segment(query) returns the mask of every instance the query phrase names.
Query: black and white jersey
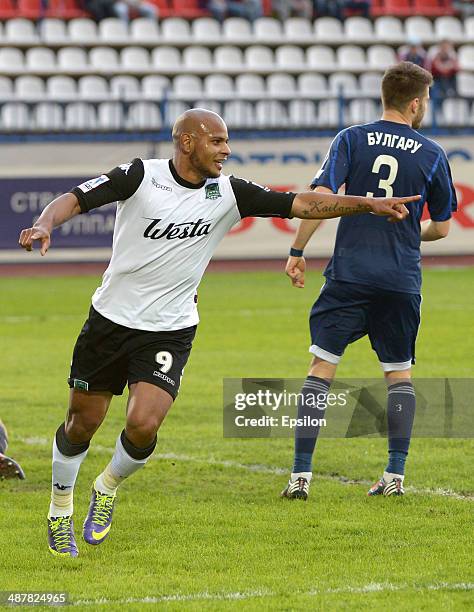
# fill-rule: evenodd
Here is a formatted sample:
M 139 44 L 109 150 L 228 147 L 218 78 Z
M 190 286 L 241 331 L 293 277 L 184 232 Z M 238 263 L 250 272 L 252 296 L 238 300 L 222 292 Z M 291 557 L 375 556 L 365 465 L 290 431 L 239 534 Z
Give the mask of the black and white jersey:
M 71 191 L 78 197 L 82 213 L 111 202 L 118 201 L 111 259 L 100 286 L 93 295 L 92 304 L 98 312 L 115 323 L 134 329 L 157 331 L 177 330 L 196 325 L 199 320 L 197 309 L 197 287 L 217 245 L 229 230 L 244 217 L 252 216 L 289 218 L 295 194 L 275 192 L 243 179 L 222 175 L 218 178 L 211 178 L 198 185 L 187 182 L 178 175 L 171 160 L 163 159 L 142 160 L 137 158 L 130 163 L 120 165 L 109 172 L 76 187 Z

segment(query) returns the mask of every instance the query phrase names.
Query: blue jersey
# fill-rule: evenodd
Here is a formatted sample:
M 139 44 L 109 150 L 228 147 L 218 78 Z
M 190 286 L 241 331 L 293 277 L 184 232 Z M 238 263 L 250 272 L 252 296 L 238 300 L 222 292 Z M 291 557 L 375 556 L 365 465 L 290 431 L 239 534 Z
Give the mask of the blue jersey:
M 340 132 L 334 140 L 320 170 L 313 181 L 312 186 L 324 186 L 336 193 L 344 183 L 346 193 L 352 195 L 384 197 L 414 195 L 421 194 L 422 201 L 408 204 L 410 215 L 402 222 L 391 223 L 385 218 L 370 213 L 340 218 L 333 255 L 325 271 L 325 276 L 335 280 L 362 284 L 398 292 L 421 293 L 420 219 L 426 202 L 432 221 L 446 221 L 457 208 L 456 195 L 447 158 L 442 148 L 407 125 L 384 120 L 368 124 L 353 126 Z

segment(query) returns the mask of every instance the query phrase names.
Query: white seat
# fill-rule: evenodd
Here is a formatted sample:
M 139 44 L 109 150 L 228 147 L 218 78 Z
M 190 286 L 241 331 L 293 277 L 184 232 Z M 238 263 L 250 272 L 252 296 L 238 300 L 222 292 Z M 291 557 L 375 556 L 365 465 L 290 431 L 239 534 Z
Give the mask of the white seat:
M 222 112 L 221 103 L 215 100 L 201 100 L 203 99 L 197 101 L 193 104 L 193 108 L 198 108 L 207 110 L 215 113 L 221 115 Z
M 344 36 L 341 22 L 335 18 L 329 17 L 321 17 L 314 22 L 314 32 L 317 40 L 320 41 L 341 42 L 344 38 Z
M 294 127 L 304 127 L 309 128 L 317 126 L 317 115 L 315 103 L 309 100 L 292 100 L 289 104 L 288 113 L 290 125 Z
M 357 100 L 350 100 L 348 112 L 349 123 L 353 125 L 356 124 L 362 124 L 371 122 L 376 120 L 379 118 L 378 105 L 375 101 L 368 99 L 355 99 Z
M 67 130 L 72 131 L 95 130 L 97 127 L 97 118 L 95 109 L 90 103 L 76 102 L 67 105 L 65 113 L 65 126 Z
M 227 71 L 239 71 L 243 68 L 244 62 L 242 49 L 232 46 L 223 46 L 216 48 L 214 54 L 214 64 L 218 70 Z
M 464 45 L 458 49 L 458 57 L 459 63 L 461 70 L 474 71 L 474 45 Z
M 136 77 L 127 75 L 121 75 L 112 77 L 109 83 L 110 95 L 113 99 L 124 100 L 137 100 L 141 99 L 141 88 L 139 80 Z
M 26 104 L 17 102 L 5 103 L 1 109 L 0 130 L 11 131 L 24 131 L 29 129 L 31 125 L 30 114 Z
M 17 100 L 28 101 L 41 101 L 45 96 L 45 83 L 40 77 L 27 75 L 17 77 L 15 84 L 15 97 Z
M 238 75 L 235 81 L 236 95 L 238 98 L 252 100 L 257 99 L 261 99 L 265 97 L 265 85 L 264 80 L 260 75 L 242 74 L 243 75 Z
M 164 116 L 164 125 L 171 127 L 179 116 L 191 108 L 190 104 L 180 101 L 171 101 L 166 104 Z
M 326 79 L 323 75 L 315 73 L 303 73 L 297 77 L 298 96 L 302 98 L 317 99 L 326 97 L 328 90 Z
M 288 115 L 285 107 L 281 102 L 272 100 L 261 100 L 256 103 L 256 107 L 255 109 L 257 126 L 263 128 L 285 128 L 288 124 Z
M 108 84 L 105 78 L 100 76 L 90 75 L 92 76 L 85 76 L 80 78 L 78 82 L 78 97 L 83 100 L 97 101 L 109 99 L 109 89 Z
M 142 94 L 145 99 L 159 101 L 163 99 L 171 87 L 170 79 L 161 75 L 147 75 L 142 80 Z
M 258 71 L 272 71 L 274 67 L 274 59 L 272 51 L 269 47 L 258 45 L 247 47 L 244 52 L 245 62 L 248 69 Z
M 18 49 L 9 47 L 0 48 L 0 73 L 12 73 L 23 72 L 24 66 L 24 57 L 22 52 Z
M 183 49 L 182 59 L 184 68 L 190 72 L 194 72 L 211 71 L 213 66 L 211 51 L 207 47 L 195 46 L 190 46 Z
M 142 101 L 131 104 L 128 110 L 125 126 L 127 130 L 159 130 L 162 126 L 162 121 L 160 111 L 158 105 L 151 102 L 145 102 Z
M 120 19 L 110 17 L 112 18 L 106 18 L 99 22 L 98 27 L 98 31 L 100 42 L 109 44 L 116 43 L 127 43 L 129 38 L 127 25 Z
M 137 18 L 132 20 L 130 26 L 130 41 L 134 44 L 158 44 L 160 36 L 158 25 L 156 20 L 148 18 Z
M 118 102 L 103 102 L 98 105 L 97 117 L 98 121 L 98 129 L 105 130 L 121 130 L 124 126 L 124 117 L 123 106 Z
M 89 53 L 89 61 L 92 70 L 96 72 L 103 72 L 108 73 L 117 71 L 119 68 L 119 56 L 117 51 L 110 47 L 93 47 Z
M 464 126 L 469 122 L 470 114 L 470 107 L 468 101 L 461 99 L 450 98 L 443 100 L 441 117 L 439 117 L 439 124 L 449 127 L 454 126 Z
M 98 43 L 98 38 L 97 25 L 92 19 L 84 18 L 77 18 L 79 19 L 74 19 L 69 22 L 68 31 L 68 36 L 71 42 L 75 44 L 81 45 L 89 43 Z
M 5 30 L 4 34 L 6 42 L 10 44 L 20 44 L 33 43 L 38 41 L 38 37 L 36 33 L 34 22 L 28 19 L 19 18 L 15 18 L 7 21 L 5 25 Z
M 474 97 L 474 73 L 461 71 L 457 75 L 457 88 L 459 95 L 467 97 Z
M 267 78 L 267 97 L 274 99 L 292 99 L 295 97 L 296 87 L 295 78 L 288 74 L 274 73 Z
M 255 20 L 254 24 L 254 36 L 257 42 L 274 44 L 279 43 L 282 39 L 283 34 L 281 22 L 279 20 L 269 17 L 262 17 Z
M 342 127 L 340 119 L 340 109 L 338 100 L 323 100 L 319 102 L 317 117 L 318 126 L 322 128 L 333 128 L 337 126 Z M 342 123 L 344 125 L 344 115 Z
M 434 23 L 434 29 L 436 38 L 439 40 L 447 39 L 456 42 L 462 42 L 464 39 L 464 33 L 461 21 L 457 18 L 452 16 L 441 16 L 436 19 Z
M 425 17 L 419 16 L 415 16 L 411 17 L 408 17 L 405 22 L 405 32 L 407 40 L 414 39 L 418 39 L 425 43 L 430 42 L 434 39 L 434 35 L 431 21 Z
M 83 49 L 74 47 L 60 48 L 57 54 L 57 64 L 59 71 L 66 73 L 83 72 L 89 71 L 89 67 L 86 53 Z
M 275 61 L 277 69 L 299 71 L 303 70 L 306 64 L 304 52 L 301 47 L 290 45 L 284 45 L 277 48 L 275 54 Z
M 49 131 L 58 131 L 64 129 L 64 113 L 63 108 L 59 104 L 43 102 L 36 105 L 33 115 L 33 122 L 35 130 L 42 131 L 48 130 Z
M 192 24 L 192 37 L 194 42 L 206 44 L 218 42 L 222 40 L 221 28 L 219 22 L 216 20 L 211 18 L 203 17 L 194 20 Z
M 255 114 L 253 106 L 250 102 L 235 100 L 234 101 L 226 102 L 224 107 L 223 116 L 226 123 L 230 128 L 238 129 L 241 128 L 252 128 L 255 124 Z
M 372 42 L 374 38 L 374 33 L 372 23 L 370 20 L 364 17 L 354 16 L 353 17 L 349 17 L 345 20 L 344 27 L 346 37 L 349 42 L 355 41 L 353 42 L 361 41 Z
M 284 40 L 301 44 L 301 42 L 309 42 L 315 39 L 314 38 L 312 24 L 309 20 L 298 17 L 289 17 L 284 23 Z
M 68 36 L 66 28 L 66 23 L 64 20 L 55 18 L 46 18 L 41 21 L 39 25 L 39 29 L 41 41 L 46 44 L 67 44 L 68 40 Z
M 474 16 L 470 17 L 468 17 L 464 20 L 464 24 L 465 34 L 466 40 L 473 41 L 474 39 Z
M 50 49 L 46 47 L 39 47 L 37 48 L 31 48 L 26 51 L 25 58 L 25 64 L 28 71 L 35 72 L 56 72 L 56 58 L 54 52 Z
M 11 79 L 7 77 L 0 76 L 0 100 L 3 101 L 9 100 L 14 98 L 13 89 L 13 83 Z
M 337 49 L 336 54 L 338 65 L 341 70 L 352 71 L 362 71 L 366 68 L 367 64 L 364 51 L 361 47 L 353 45 L 342 45 Z
M 433 104 L 429 103 L 427 107 L 426 112 L 423 118 L 422 125 L 422 127 L 429 127 L 433 125 Z
M 247 20 L 236 17 L 230 17 L 225 20 L 223 24 L 223 40 L 226 42 L 248 42 L 253 40 L 253 36 L 250 24 Z
M 48 99 L 62 101 L 77 100 L 77 87 L 76 82 L 72 77 L 61 75 L 56 75 L 48 78 L 46 84 L 46 94 Z
M 397 63 L 397 58 L 394 50 L 390 47 L 383 45 L 373 45 L 367 49 L 367 63 L 370 70 L 385 70 L 391 65 Z
M 162 40 L 169 44 L 169 43 L 188 44 L 191 42 L 191 37 L 190 26 L 186 20 L 179 18 L 169 18 L 161 21 L 161 36 Z
M 171 96 L 173 99 L 189 101 L 189 102 L 193 101 L 202 96 L 202 83 L 200 78 L 194 75 L 177 75 L 173 81 L 173 88 Z
M 329 91 L 335 96 L 343 95 L 345 97 L 352 97 L 357 96 L 359 92 L 357 80 L 354 74 L 341 72 L 342 73 L 334 73 L 330 75 L 328 79 Z
M 204 78 L 203 89 L 205 97 L 211 99 L 224 100 L 231 99 L 235 96 L 234 88 L 234 84 L 230 76 L 222 74 L 210 74 Z
M 123 70 L 129 72 L 148 72 L 150 69 L 150 54 L 144 47 L 125 47 L 120 54 L 120 64 Z
M 315 70 L 319 72 L 331 72 L 337 67 L 334 50 L 328 46 L 317 45 L 307 48 L 306 57 L 307 68 Z
M 375 39 L 381 42 L 387 42 L 400 43 L 406 40 L 401 20 L 392 16 L 384 16 L 378 18 L 375 22 Z
M 160 72 L 163 71 L 179 71 L 181 68 L 181 58 L 179 50 L 173 47 L 164 46 L 153 49 L 152 54 L 152 64 L 153 68 Z
M 359 79 L 359 84 L 360 90 L 362 95 L 373 97 L 380 97 L 381 93 L 382 73 L 367 72 L 362 74 Z

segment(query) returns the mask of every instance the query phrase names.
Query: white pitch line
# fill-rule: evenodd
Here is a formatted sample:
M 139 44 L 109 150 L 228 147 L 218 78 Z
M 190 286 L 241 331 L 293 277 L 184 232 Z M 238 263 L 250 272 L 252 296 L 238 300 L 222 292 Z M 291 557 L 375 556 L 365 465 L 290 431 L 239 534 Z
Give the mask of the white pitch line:
M 245 464 L 231 460 L 217 460 L 212 457 L 204 458 L 193 456 L 171 453 L 156 453 L 152 456 L 152 460 L 172 460 L 210 465 L 235 469 L 240 469 L 252 472 L 263 473 L 278 475 L 286 475 L 290 472 L 288 468 L 283 468 L 268 466 L 260 464 Z M 452 490 L 439 488 L 435 489 L 419 488 L 408 486 L 404 488 L 412 494 L 441 496 L 466 501 L 474 501 L 474 495 L 465 495 Z M 318 474 L 313 474 L 314 479 L 337 482 L 344 485 L 372 485 L 371 481 L 360 479 L 351 479 L 341 475 L 337 476 L 328 474 Z M 40 437 L 17 438 L 27 445 L 44 447 L 53 444 L 48 439 Z M 96 452 L 112 455 L 115 449 L 111 447 L 93 444 L 91 448 Z

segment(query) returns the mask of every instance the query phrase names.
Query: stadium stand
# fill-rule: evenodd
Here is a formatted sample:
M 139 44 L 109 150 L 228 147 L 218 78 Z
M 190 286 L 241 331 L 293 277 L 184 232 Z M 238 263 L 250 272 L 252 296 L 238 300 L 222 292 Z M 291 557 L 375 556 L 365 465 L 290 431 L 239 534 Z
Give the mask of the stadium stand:
M 168 125 L 180 110 L 200 103 L 221 113 L 234 129 L 333 129 L 344 124 L 372 120 L 379 112 L 379 91 L 382 72 L 396 60 L 400 46 L 414 40 L 426 46 L 430 58 L 435 45 L 446 38 L 457 48 L 460 71 L 457 76 L 457 95 L 445 101 L 434 94 L 434 110 L 429 121 L 435 129 L 465 128 L 473 125 L 474 73 L 474 19 L 456 16 L 448 0 L 373 0 L 372 20 L 353 13 L 343 21 L 322 15 L 313 21 L 293 16 L 283 23 L 271 16 L 271 3 L 265 3 L 266 15 L 252 22 L 233 16 L 220 23 L 210 17 L 199 1 L 155 0 L 161 20 L 138 17 L 128 24 L 117 18 L 107 18 L 97 23 L 73 0 L 0 0 L 0 129 L 4 135 L 20 132 L 50 132 L 159 130 Z

